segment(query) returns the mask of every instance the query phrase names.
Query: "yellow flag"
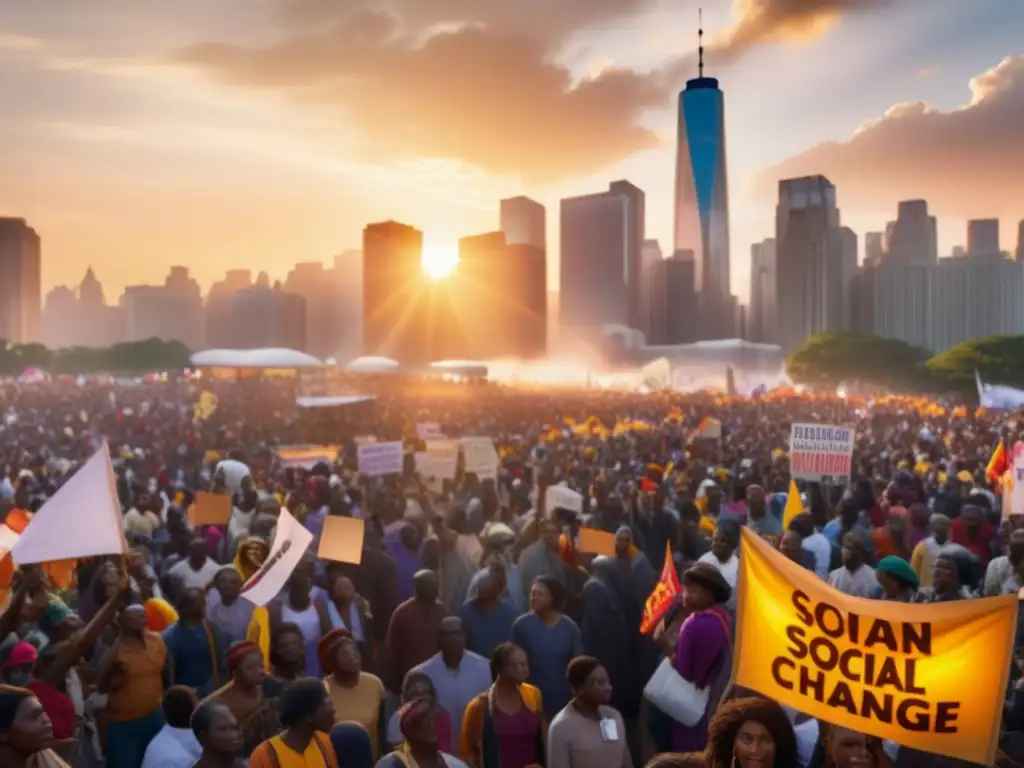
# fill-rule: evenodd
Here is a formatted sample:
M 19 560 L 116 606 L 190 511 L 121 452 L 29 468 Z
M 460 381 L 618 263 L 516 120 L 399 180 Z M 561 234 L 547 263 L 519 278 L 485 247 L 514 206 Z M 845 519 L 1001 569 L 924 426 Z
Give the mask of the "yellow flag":
M 743 529 L 739 564 L 736 618 L 737 635 L 733 663 L 733 682 L 803 713 L 839 726 L 925 751 L 983 765 L 992 765 L 998 743 L 1000 716 L 1013 649 L 1018 595 L 920 605 L 855 598 L 842 594 L 771 547 L 749 529 Z
M 787 499 L 783 515 L 783 531 L 788 530 L 791 522 L 797 515 L 801 514 L 805 511 L 800 496 L 795 480 L 791 478 Z

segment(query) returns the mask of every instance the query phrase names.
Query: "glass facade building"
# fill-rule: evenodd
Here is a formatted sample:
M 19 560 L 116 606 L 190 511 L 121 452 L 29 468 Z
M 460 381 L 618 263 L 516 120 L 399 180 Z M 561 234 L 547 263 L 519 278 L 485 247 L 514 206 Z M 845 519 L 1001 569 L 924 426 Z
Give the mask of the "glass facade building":
M 727 304 L 730 293 L 730 259 L 728 201 L 724 114 L 724 97 L 716 79 L 702 76 L 688 81 L 685 89 L 679 96 L 675 189 L 674 240 L 675 251 L 692 250 L 695 256 L 695 288 L 709 308 L 701 320 L 714 326 L 721 320 L 711 308 Z M 709 327 L 704 338 L 714 338 L 719 328 Z

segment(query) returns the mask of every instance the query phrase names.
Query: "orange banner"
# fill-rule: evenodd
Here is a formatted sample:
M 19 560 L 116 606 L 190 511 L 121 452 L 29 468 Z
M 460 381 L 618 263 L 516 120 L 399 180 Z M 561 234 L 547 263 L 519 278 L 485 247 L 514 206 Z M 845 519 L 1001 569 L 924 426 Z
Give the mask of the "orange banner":
M 669 609 L 676 598 L 682 591 L 680 582 L 676 572 L 672 556 L 671 546 L 667 542 L 665 561 L 662 572 L 656 585 L 646 602 L 640 630 L 641 634 L 648 634 L 653 631 Z

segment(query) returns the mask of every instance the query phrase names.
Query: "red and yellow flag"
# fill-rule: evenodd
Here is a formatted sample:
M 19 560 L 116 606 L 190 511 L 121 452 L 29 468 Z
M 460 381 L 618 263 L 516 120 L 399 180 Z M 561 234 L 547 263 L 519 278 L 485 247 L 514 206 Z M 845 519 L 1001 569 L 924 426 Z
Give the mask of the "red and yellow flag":
M 1000 440 L 990 459 L 986 469 L 986 478 L 991 485 L 997 486 L 1002 476 L 1010 467 L 1010 461 L 1005 446 L 1004 442 Z
M 670 608 L 677 595 L 682 591 L 681 585 L 677 575 L 672 557 L 671 545 L 667 543 L 665 561 L 662 572 L 654 589 L 646 601 L 640 630 L 641 634 L 648 634 L 652 632 Z

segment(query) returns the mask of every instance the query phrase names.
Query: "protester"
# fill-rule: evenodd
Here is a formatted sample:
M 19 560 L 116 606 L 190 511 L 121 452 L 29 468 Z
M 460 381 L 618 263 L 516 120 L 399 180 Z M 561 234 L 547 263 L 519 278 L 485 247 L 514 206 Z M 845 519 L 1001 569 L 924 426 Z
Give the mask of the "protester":
M 338 768 L 338 762 L 328 735 L 334 726 L 334 713 L 332 701 L 321 681 L 311 678 L 295 682 L 282 693 L 279 706 L 280 718 L 284 730 L 280 734 L 265 741 L 253 751 L 248 768 L 289 768 L 301 766 L 305 768 Z
M 210 586 L 221 567 L 215 560 L 209 557 L 209 546 L 206 537 L 198 534 L 192 538 L 189 546 L 188 557 L 175 565 L 169 570 L 168 575 L 178 583 L 180 589 L 189 589 L 193 588 L 204 591 Z
M 553 719 L 549 728 L 546 768 L 589 768 L 597 766 L 632 768 L 632 762 L 626 740 L 625 724 L 620 714 L 609 706 L 612 691 L 610 681 L 604 669 L 594 657 L 578 656 L 568 666 L 565 677 L 572 692 L 572 699 Z
M 192 687 L 201 696 L 207 695 L 227 682 L 226 657 L 229 641 L 219 626 L 205 619 L 206 597 L 200 588 L 190 587 L 183 592 L 178 608 L 180 620 L 161 635 L 168 652 L 175 683 Z
M 50 721 L 43 707 L 31 692 L 23 688 L 8 686 L 0 686 L 0 763 L 11 768 L 68 768 L 67 764 L 50 749 L 54 741 L 54 735 Z
M 525 650 L 511 643 L 503 643 L 494 650 L 490 663 L 491 675 L 494 681 L 490 688 L 471 702 L 466 709 L 460 740 L 460 757 L 473 768 L 526 768 L 533 765 L 542 765 L 544 761 L 547 726 L 543 713 L 541 693 L 537 688 L 527 683 L 529 669 Z
M 912 602 L 919 586 L 917 574 L 906 561 L 894 555 L 890 555 L 881 559 L 876 566 L 876 576 L 882 590 L 882 599 L 898 602 Z
M 489 659 L 494 649 L 511 638 L 512 627 L 519 614 L 510 602 L 501 597 L 505 592 L 505 568 L 500 562 L 496 562 L 484 571 L 483 576 L 471 582 L 466 601 L 458 611 L 466 637 L 466 645 L 469 651 Z
M 393 666 L 393 687 L 406 677 L 409 671 L 437 653 L 441 620 L 449 614 L 447 608 L 438 601 L 439 581 L 437 575 L 431 571 L 423 570 L 416 573 L 413 579 L 414 596 L 408 599 L 395 609 L 388 630 L 386 647 Z
M 795 768 L 798 764 L 798 753 L 794 730 L 784 710 L 775 702 L 757 697 L 736 699 L 722 706 L 716 713 L 709 726 L 709 741 L 707 753 L 707 768 Z
M 220 629 L 229 643 L 239 642 L 247 638 L 248 629 L 252 621 L 255 606 L 247 600 L 239 597 L 243 583 L 241 575 L 236 568 L 225 566 L 218 571 L 213 581 L 213 588 L 206 593 L 206 605 L 205 614 L 208 621 Z
M 918 577 L 921 587 L 928 588 L 932 586 L 932 573 L 934 562 L 943 546 L 947 544 L 950 525 L 949 518 L 941 514 L 934 514 L 930 516 L 929 528 L 931 535 L 919 543 L 914 550 L 911 562 L 913 568 Z
M 365 671 L 374 671 L 373 656 L 374 619 L 367 601 L 357 593 L 355 586 L 351 579 L 334 569 L 329 575 L 330 590 L 329 599 L 326 604 L 333 629 L 345 629 L 350 633 L 358 646 Z
M 451 737 L 453 729 L 451 715 L 438 704 L 437 693 L 431 678 L 423 672 L 414 669 L 407 675 L 402 687 L 401 696 L 401 704 L 419 700 L 426 702 L 435 709 L 435 721 L 438 731 L 438 747 L 444 753 L 454 753 Z M 392 749 L 399 748 L 403 742 L 397 709 L 389 720 L 387 732 L 387 742 Z
M 362 671 L 361 655 L 358 644 L 347 629 L 334 629 L 322 638 L 318 651 L 321 665 L 327 675 L 325 685 L 332 702 L 336 722 L 348 721 L 360 724 L 369 735 L 374 759 L 379 757 L 385 744 L 385 688 L 380 679 L 373 675 Z
M 436 710 L 425 701 L 415 700 L 403 705 L 398 714 L 400 728 L 404 743 L 401 748 L 390 753 L 377 762 L 376 768 L 467 768 L 466 764 L 458 758 L 440 751 L 437 739 Z
M 237 755 L 241 748 L 242 739 L 239 726 L 230 709 L 219 701 L 207 700 L 197 707 L 191 718 L 191 727 L 194 735 L 202 748 L 202 755 L 195 764 L 195 768 L 242 768 L 246 765 Z
M 330 741 L 340 768 L 374 768 L 374 759 L 370 738 L 365 729 L 356 723 L 342 722 L 335 724 L 330 733 Z
M 267 696 L 264 686 L 267 676 L 262 653 L 258 646 L 249 640 L 233 644 L 227 654 L 226 668 L 230 681 L 223 687 L 213 692 L 207 700 L 220 702 L 230 710 L 241 731 L 241 742 L 239 756 L 247 758 L 260 743 L 276 735 L 281 729 L 275 699 Z
M 171 686 L 164 696 L 162 707 L 165 724 L 146 748 L 141 768 L 193 768 L 202 755 L 203 748 L 191 727 L 191 719 L 199 703 L 195 693 L 192 689 L 184 686 Z
M 524 649 L 528 657 L 531 683 L 541 691 L 545 715 L 550 721 L 569 701 L 572 694 L 565 677 L 565 670 L 570 661 L 583 653 L 582 639 L 578 626 L 568 617 L 563 614 L 567 592 L 561 581 L 549 576 L 538 576 L 530 591 L 530 612 L 518 618 L 512 628 L 512 642 Z
M 873 598 L 877 596 L 880 588 L 874 569 L 869 565 L 869 545 L 860 531 L 852 531 L 845 534 L 842 541 L 842 566 L 831 572 L 828 581 L 829 585 L 843 593 L 854 597 Z
M 467 707 L 476 697 L 489 688 L 492 681 L 490 666 L 487 659 L 466 649 L 465 637 L 461 620 L 453 615 L 441 620 L 439 635 L 440 651 L 417 668 L 430 678 L 436 692 L 438 704 L 451 715 L 451 731 L 449 743 L 454 745 L 459 743 L 463 717 Z

